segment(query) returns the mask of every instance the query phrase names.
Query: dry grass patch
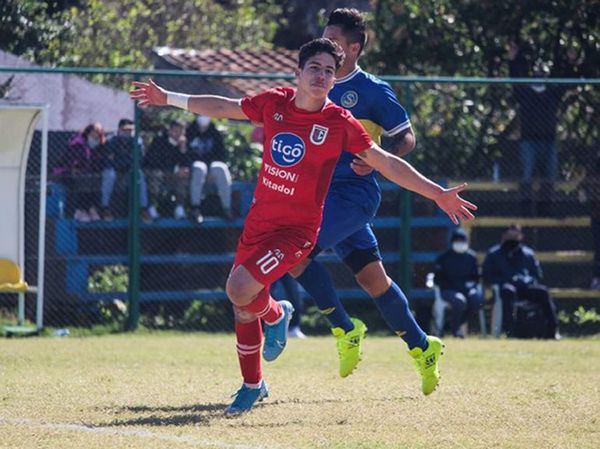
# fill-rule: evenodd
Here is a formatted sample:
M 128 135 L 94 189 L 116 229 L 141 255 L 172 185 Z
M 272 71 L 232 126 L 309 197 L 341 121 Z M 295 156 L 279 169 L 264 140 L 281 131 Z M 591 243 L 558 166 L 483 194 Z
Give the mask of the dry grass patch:
M 264 366 L 272 396 L 245 416 L 228 420 L 221 414 L 240 382 L 232 335 L 184 334 L 160 334 L 72 338 L 39 338 L 3 341 L 0 353 L 0 448 L 205 448 L 537 448 L 600 448 L 600 339 L 566 340 L 559 342 L 487 340 L 449 340 L 442 361 L 442 385 L 431 397 L 424 397 L 402 342 L 392 338 L 368 338 L 363 362 L 355 374 L 344 380 L 337 376 L 337 362 L 333 339 L 326 337 L 292 340 L 280 360 Z

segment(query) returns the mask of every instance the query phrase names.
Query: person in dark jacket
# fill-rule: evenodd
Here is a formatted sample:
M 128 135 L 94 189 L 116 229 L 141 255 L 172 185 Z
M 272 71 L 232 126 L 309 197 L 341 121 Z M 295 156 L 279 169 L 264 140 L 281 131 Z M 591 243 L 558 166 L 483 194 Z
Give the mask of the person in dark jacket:
M 182 219 L 186 217 L 185 204 L 187 198 L 188 186 L 190 177 L 188 148 L 185 133 L 185 123 L 180 120 L 175 120 L 170 123 L 168 133 L 162 133 L 155 137 L 144 157 L 143 166 L 147 180 L 150 199 L 150 205 L 148 210 L 152 218 L 157 219 L 159 215 L 155 205 L 160 194 L 166 190 L 172 190 L 175 194 L 176 205 L 173 216 L 177 219 Z
M 515 98 L 518 104 L 518 116 L 520 123 L 520 131 L 519 150 L 521 165 L 521 181 L 522 213 L 529 215 L 533 213 L 534 197 L 532 185 L 533 177 L 537 169 L 542 179 L 536 210 L 538 214 L 549 214 L 554 193 L 554 186 L 558 173 L 558 155 L 556 143 L 556 136 L 559 108 L 566 89 L 565 85 L 547 84 L 514 84 L 513 89 Z M 522 78 L 533 76 L 535 78 L 546 78 L 550 76 L 550 65 L 539 59 L 532 64 L 518 42 L 512 42 L 508 55 L 510 60 L 509 71 L 511 77 Z M 569 73 L 563 75 L 567 77 Z
M 199 116 L 188 126 L 186 134 L 189 145 L 189 161 L 191 172 L 190 189 L 192 213 L 197 221 L 201 221 L 200 207 L 204 194 L 205 183 L 215 185 L 225 217 L 231 219 L 231 190 L 232 180 L 229 168 L 225 162 L 227 158 L 227 154 L 222 136 L 209 117 Z
M 74 219 L 83 222 L 95 221 L 100 218 L 98 211 L 98 192 L 97 177 L 100 170 L 101 150 L 106 143 L 106 139 L 102 125 L 98 123 L 93 123 L 86 126 L 83 130 L 72 137 L 69 141 L 68 149 L 60 166 L 54 168 L 53 173 L 59 180 L 65 184 L 69 192 L 74 194 L 73 203 Z
M 449 249 L 438 256 L 435 263 L 435 281 L 440 289 L 442 299 L 451 305 L 452 327 L 453 336 L 464 338 L 461 328 L 470 315 L 477 314 L 483 305 L 483 296 L 478 284 L 479 276 L 476 254 L 469 247 L 467 235 L 462 228 L 457 228 L 452 232 Z
M 112 136 L 104 148 L 102 160 L 102 176 L 101 197 L 102 215 L 105 220 L 110 221 L 114 218 L 111 208 L 112 198 L 116 186 L 120 190 L 126 190 L 129 180 L 129 174 L 133 160 L 134 142 L 134 123 L 129 119 L 123 118 L 118 123 L 118 129 L 116 135 Z M 150 222 L 151 220 L 147 211 L 148 203 L 147 187 L 143 173 L 140 173 L 140 205 L 142 209 L 141 215 L 144 222 Z
M 501 243 L 490 248 L 483 263 L 483 278 L 486 283 L 499 286 L 503 309 L 503 327 L 510 337 L 513 326 L 513 304 L 518 300 L 526 300 L 539 303 L 543 306 L 548 325 L 545 336 L 547 338 L 554 338 L 558 336 L 558 319 L 554 302 L 546 286 L 541 284 L 543 274 L 540 264 L 531 248 L 523 244 L 523 234 L 521 226 L 517 224 L 513 224 L 504 231 L 501 238 Z

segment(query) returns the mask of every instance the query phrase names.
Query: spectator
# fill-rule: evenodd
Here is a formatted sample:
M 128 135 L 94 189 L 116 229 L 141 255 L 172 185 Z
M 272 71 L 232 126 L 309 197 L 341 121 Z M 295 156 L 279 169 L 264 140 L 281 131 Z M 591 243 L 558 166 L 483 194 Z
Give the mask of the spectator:
M 483 305 L 483 296 L 478 284 L 479 274 L 476 255 L 469 247 L 467 235 L 462 228 L 457 228 L 452 233 L 449 249 L 438 256 L 435 265 L 435 282 L 439 286 L 442 299 L 451 305 L 452 321 L 452 332 L 455 337 L 464 338 L 461 327 L 467 320 L 469 315 L 477 314 Z
M 115 218 L 112 212 L 112 199 L 115 187 L 121 191 L 126 190 L 129 180 L 129 173 L 133 159 L 134 143 L 134 126 L 132 121 L 126 118 L 119 120 L 117 134 L 110 138 L 104 149 L 102 160 L 102 176 L 101 197 L 102 215 L 105 220 L 110 221 Z M 144 175 L 140 172 L 140 204 L 142 208 L 142 220 L 147 223 L 152 221 L 148 211 L 148 195 Z
M 302 331 L 300 327 L 301 316 L 304 308 L 304 302 L 302 297 L 301 297 L 298 284 L 290 274 L 286 274 L 271 286 L 271 295 L 274 296 L 273 293 L 278 287 L 283 289 L 285 295 L 284 299 L 288 300 L 294 307 L 294 312 L 290 321 L 288 332 L 288 336 L 291 338 L 296 338 L 303 339 L 307 337 Z
M 600 290 L 600 149 L 596 156 L 596 160 L 593 167 L 588 170 L 585 177 L 579 186 L 578 194 L 580 202 L 589 202 L 589 208 L 594 246 L 594 261 L 592 277 L 590 288 L 594 290 Z
M 153 220 L 160 217 L 155 206 L 161 193 L 168 189 L 175 192 L 176 205 L 173 216 L 177 219 L 182 219 L 186 217 L 185 206 L 190 175 L 187 160 L 187 144 L 185 134 L 185 123 L 180 120 L 173 120 L 170 125 L 167 133 L 161 134 L 154 139 L 144 158 L 143 164 L 147 180 L 150 197 L 150 205 L 148 211 Z
M 520 121 L 521 137 L 519 143 L 519 148 L 521 164 L 521 190 L 523 210 L 523 214 L 532 214 L 534 197 L 532 183 L 534 173 L 537 168 L 543 177 L 543 181 L 540 187 L 539 207 L 537 211 L 543 213 L 548 211 L 549 202 L 552 200 L 554 183 L 558 173 L 558 156 L 555 142 L 556 134 L 558 108 L 564 91 L 564 87 L 548 84 L 529 85 L 521 84 L 515 84 L 514 89 L 515 97 L 518 103 L 518 116 Z M 518 43 L 512 42 L 509 54 L 511 77 L 527 77 L 531 76 L 528 62 Z M 538 78 L 547 77 L 549 73 L 549 66 L 539 61 L 535 65 L 533 72 L 533 77 Z
M 54 169 L 54 174 L 63 181 L 69 192 L 73 193 L 74 219 L 81 222 L 88 222 L 100 219 L 97 208 L 98 204 L 97 175 L 99 171 L 100 153 L 102 146 L 107 142 L 102 125 L 98 123 L 91 123 L 69 140 L 69 145 L 62 164 Z
M 195 121 L 189 124 L 186 133 L 189 144 L 189 161 L 191 169 L 191 178 L 190 187 L 192 214 L 197 221 L 201 221 L 200 205 L 204 195 L 204 183 L 215 185 L 220 200 L 223 212 L 226 218 L 231 218 L 231 189 L 232 181 L 229 169 L 225 162 L 227 158 L 223 137 L 208 117 L 198 116 Z
M 542 270 L 539 262 L 535 255 L 533 250 L 522 243 L 523 237 L 521 226 L 517 224 L 513 224 L 504 231 L 501 238 L 501 243 L 490 248 L 486 256 L 483 266 L 483 278 L 486 283 L 499 285 L 503 309 L 503 327 L 509 336 L 511 336 L 513 327 L 513 306 L 516 300 L 525 300 L 537 303 L 542 306 L 546 317 L 547 327 L 544 338 L 558 338 L 558 320 L 555 306 L 547 288 L 539 282 L 542 280 Z

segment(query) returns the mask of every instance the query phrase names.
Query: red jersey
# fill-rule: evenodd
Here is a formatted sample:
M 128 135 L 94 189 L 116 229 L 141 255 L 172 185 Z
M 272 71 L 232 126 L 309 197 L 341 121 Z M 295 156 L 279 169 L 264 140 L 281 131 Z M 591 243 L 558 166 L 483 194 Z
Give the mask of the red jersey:
M 264 132 L 262 164 L 254 194 L 254 199 L 245 223 L 245 230 L 256 236 L 284 228 L 294 228 L 304 233 L 309 239 L 314 239 L 321 223 L 324 202 L 336 163 L 343 149 L 355 154 L 370 148 L 373 142 L 360 123 L 346 110 L 328 100 L 320 111 L 310 112 L 297 108 L 294 103 L 296 88 L 276 88 L 255 96 L 242 98 L 241 108 L 250 120 L 263 124 Z

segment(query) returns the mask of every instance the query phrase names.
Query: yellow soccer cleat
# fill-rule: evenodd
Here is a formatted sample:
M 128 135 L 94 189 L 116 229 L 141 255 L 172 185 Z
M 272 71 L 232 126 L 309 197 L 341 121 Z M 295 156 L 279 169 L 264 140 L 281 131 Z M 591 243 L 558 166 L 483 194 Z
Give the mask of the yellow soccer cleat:
M 341 328 L 337 327 L 332 329 L 332 333 L 336 338 L 336 343 L 340 361 L 340 377 L 346 377 L 352 373 L 361 359 L 362 355 L 362 343 L 366 335 L 367 327 L 361 320 L 353 318 L 351 320 L 355 327 L 350 331 L 346 332 Z
M 427 336 L 428 347 L 425 351 L 417 347 L 409 351 L 409 353 L 414 360 L 416 369 L 420 373 L 422 380 L 422 390 L 425 395 L 431 394 L 436 388 L 439 382 L 440 377 L 439 372 L 439 360 L 444 346 L 442 342 L 439 338 L 432 336 Z

